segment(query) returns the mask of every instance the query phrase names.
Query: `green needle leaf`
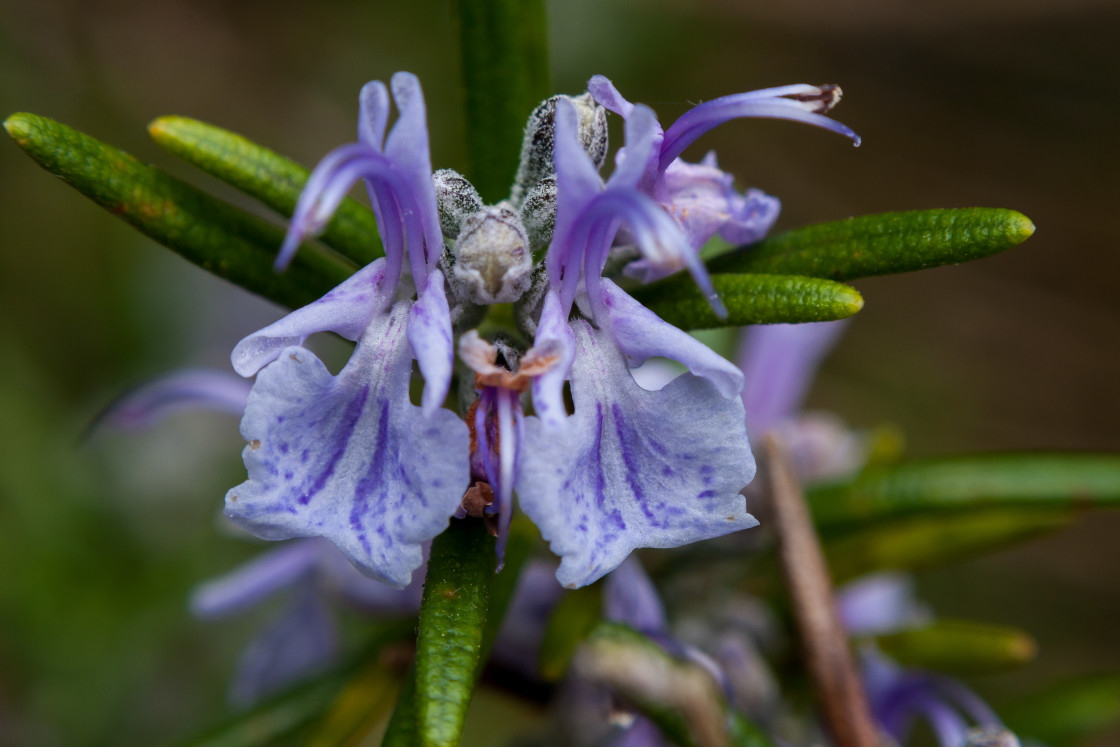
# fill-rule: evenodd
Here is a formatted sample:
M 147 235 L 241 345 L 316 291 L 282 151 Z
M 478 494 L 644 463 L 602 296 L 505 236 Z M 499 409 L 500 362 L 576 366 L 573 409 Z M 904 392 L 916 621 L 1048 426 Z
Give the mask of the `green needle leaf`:
M 452 520 L 450 527 L 433 541 L 421 609 L 415 666 L 415 709 L 420 742 L 423 747 L 453 747 L 458 744 L 466 714 L 472 695 L 484 641 L 487 614 L 496 561 L 494 543 L 481 520 Z
M 841 583 L 874 571 L 887 570 L 914 570 L 932 567 L 986 553 L 1066 527 L 1073 521 L 1076 513 L 1068 509 L 1030 510 L 996 509 L 905 518 L 877 523 L 868 529 L 838 536 L 824 537 L 823 545 L 832 577 L 836 583 Z
M 525 516 L 516 516 L 511 523 L 504 552 L 503 568 L 493 581 L 490 593 L 482 651 L 476 680 L 487 660 L 499 633 L 507 611 L 517 589 L 517 585 L 522 571 L 538 535 L 536 527 Z
M 1002 711 L 1008 725 L 1020 736 L 1029 737 L 1052 747 L 1063 747 L 1082 743 L 1086 739 L 1120 723 L 1120 675 L 1110 673 L 1083 676 L 1058 683 Z
M 633 296 L 668 322 L 682 329 L 701 329 L 751 324 L 794 323 L 835 320 L 852 316 L 863 307 L 863 298 L 853 287 L 825 279 L 790 275 L 752 274 L 717 274 L 711 276 L 713 287 L 730 313 L 726 319 L 718 318 L 689 277 L 675 277 L 633 290 Z
M 1005 453 L 934 459 L 869 469 L 849 484 L 824 487 L 810 490 L 807 497 L 816 525 L 825 534 L 866 527 L 867 523 L 900 517 L 983 508 L 1089 509 L 1120 505 L 1120 455 L 1109 454 L 1039 453 Z
M 290 218 L 310 173 L 306 168 L 233 132 L 197 120 L 176 116 L 163 116 L 150 123 L 148 129 L 153 140 L 164 149 L 255 198 L 285 217 Z M 346 197 L 319 239 L 361 267 L 383 255 L 375 217 L 371 211 L 352 199 Z
M 364 736 L 377 730 L 390 715 L 394 697 L 401 688 L 402 673 L 391 671 L 382 660 L 377 659 L 370 662 L 346 683 L 312 735 L 303 743 L 309 747 L 336 747 L 360 741 Z
M 363 666 L 385 672 L 380 654 L 385 647 L 403 640 L 410 634 L 413 627 L 411 621 L 394 621 L 376 625 L 370 640 L 360 653 L 351 656 L 340 665 L 265 701 L 246 712 L 238 714 L 187 743 L 192 747 L 253 747 L 257 745 L 281 743 L 284 738 L 302 730 L 330 709 L 341 691 L 345 692 L 348 682 L 352 682 L 356 670 Z
M 252 747 L 263 744 L 274 744 L 307 726 L 328 708 L 345 681 L 343 676 L 337 671 L 324 678 L 318 679 L 269 700 L 185 744 L 184 747 Z
M 595 584 L 564 593 L 552 614 L 545 629 L 539 650 L 539 668 L 541 677 L 546 681 L 557 681 L 562 678 L 575 651 L 601 620 L 602 602 L 602 587 Z
M 1014 628 L 968 621 L 939 620 L 929 626 L 877 636 L 872 639 L 881 650 L 902 665 L 963 676 L 992 674 L 1014 669 L 1033 660 L 1037 651 L 1037 646 L 1033 638 L 1025 632 Z
M 313 301 L 350 276 L 357 268 L 352 262 L 314 245 L 303 245 L 290 269 L 281 276 L 271 268 L 283 238 L 282 230 L 209 195 L 117 149 L 51 119 L 21 112 L 9 117 L 3 124 L 17 144 L 44 168 L 58 176 L 92 200 L 157 241 L 210 272 L 283 305 L 296 308 Z
M 740 713 L 733 711 L 730 715 L 729 742 L 732 747 L 773 747 L 773 743 L 762 730 Z
M 988 257 L 1022 243 L 1033 234 L 1035 227 L 1027 217 L 1013 210 L 989 208 L 964 208 L 898 212 L 858 217 L 796 229 L 719 256 L 707 264 L 713 273 L 742 273 L 749 272 L 808 275 L 841 281 L 864 277 L 913 271 Z

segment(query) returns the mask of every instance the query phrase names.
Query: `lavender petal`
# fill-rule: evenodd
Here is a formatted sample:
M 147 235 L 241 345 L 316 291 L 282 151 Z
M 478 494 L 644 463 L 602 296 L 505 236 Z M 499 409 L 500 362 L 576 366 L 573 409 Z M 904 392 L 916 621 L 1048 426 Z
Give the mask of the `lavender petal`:
M 289 606 L 252 641 L 240 657 L 228 697 L 235 707 L 246 708 L 322 670 L 332 662 L 337 653 L 338 643 L 333 618 L 324 601 L 308 586 L 301 587 Z
M 636 366 L 653 357 L 663 357 L 681 362 L 693 375 L 706 379 L 727 399 L 737 399 L 743 385 L 743 375 L 735 366 L 692 336 L 667 323 L 627 294 L 609 279 L 603 279 L 601 287 L 607 316 L 606 321 L 618 346 L 627 357 L 631 366 Z
M 258 375 L 240 430 L 248 443 L 243 455 L 250 479 L 227 493 L 225 515 L 265 540 L 314 535 L 328 538 L 365 573 L 401 588 L 408 584 L 412 571 L 423 562 L 422 545 L 444 529 L 459 504 L 468 483 L 468 435 L 466 426 L 452 412 L 439 410 L 426 416 L 408 401 L 411 355 L 404 332 L 410 304 L 401 302 L 388 315 L 374 317 L 344 370 L 335 378 L 309 350 L 291 346 Z
M 375 315 L 382 311 L 387 303 L 387 285 L 385 281 L 386 259 L 378 259 L 352 276 L 318 300 L 289 314 L 276 322 L 240 340 L 230 357 L 234 368 L 242 376 L 252 376 L 268 364 L 276 360 L 285 348 L 302 344 L 312 333 L 332 331 L 350 340 L 357 340 L 367 328 Z
M 573 323 L 577 353 L 571 376 L 575 413 L 564 433 L 545 432 L 537 418 L 527 418 L 525 454 L 517 485 L 520 503 L 562 560 L 557 579 L 570 589 L 591 583 L 617 567 L 636 547 L 674 547 L 757 525 L 739 492 L 753 477 L 755 468 L 746 435 L 740 400 L 724 398 L 707 380 L 685 373 L 658 392 L 643 391 L 630 376 L 624 356 L 608 333 L 580 320 Z
M 314 541 L 298 540 L 286 543 L 243 564 L 232 571 L 197 587 L 191 595 L 190 606 L 193 614 L 201 618 L 220 618 L 239 613 L 256 605 L 269 596 L 291 587 L 301 580 L 308 578 L 313 574 L 320 552 Z
M 800 324 L 752 325 L 743 330 L 740 343 L 740 364 L 745 380 L 743 400 L 752 433 L 760 433 L 797 413 L 821 362 L 835 344 L 846 327 L 846 320 L 835 322 L 827 322 Z
M 208 369 L 188 369 L 169 374 L 140 385 L 120 397 L 108 406 L 93 425 L 93 429 L 105 426 L 121 429 L 134 430 L 149 428 L 164 417 L 182 411 L 205 409 L 239 415 L 244 411 L 251 385 L 243 379 L 227 372 Z
M 443 275 L 438 269 L 429 274 L 426 289 L 411 309 L 407 329 L 407 336 L 425 382 L 422 404 L 424 414 L 431 414 L 440 408 L 450 388 L 455 353 L 452 338 L 452 325 L 450 311 L 444 287 Z
M 607 576 L 604 582 L 603 613 L 604 618 L 625 624 L 645 634 L 663 636 L 668 634 L 668 625 L 663 604 L 655 586 L 638 559 L 631 555 Z

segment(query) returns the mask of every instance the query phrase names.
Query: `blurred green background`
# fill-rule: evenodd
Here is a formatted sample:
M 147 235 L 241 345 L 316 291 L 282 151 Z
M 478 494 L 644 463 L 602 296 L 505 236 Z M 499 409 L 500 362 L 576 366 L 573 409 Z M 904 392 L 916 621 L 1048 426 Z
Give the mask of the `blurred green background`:
M 555 89 L 576 94 L 591 74 L 604 73 L 630 98 L 652 105 L 666 124 L 696 102 L 729 93 L 794 82 L 842 83 L 846 97 L 834 115 L 863 135 L 864 147 L 800 125 L 758 120 L 725 125 L 685 154 L 693 161 L 712 147 L 726 170 L 784 200 L 780 228 L 888 210 L 979 205 L 1016 208 L 1036 221 L 1037 236 L 1008 254 L 965 266 L 857 283 L 868 303 L 820 378 L 810 405 L 837 411 L 855 426 L 899 425 L 913 456 L 1009 448 L 1120 448 L 1120 297 L 1115 288 L 1120 266 L 1113 216 L 1120 199 L 1116 36 L 1120 11 L 1110 0 L 792 2 L 557 0 L 550 7 Z M 191 621 L 184 601 L 193 585 L 256 551 L 219 526 L 223 491 L 243 478 L 235 419 L 203 414 L 180 415 L 149 434 L 81 436 L 96 412 L 130 384 L 186 364 L 225 366 L 235 340 L 277 317 L 279 310 L 203 273 L 155 245 L 40 170 L 11 143 L 2 143 L 0 161 L 0 744 L 114 744 L 174 742 L 220 716 L 231 661 L 260 617 L 219 624 Z M 143 129 L 156 115 L 182 114 L 222 125 L 311 165 L 332 146 L 354 139 L 357 91 L 363 82 L 410 69 L 425 83 L 435 166 L 463 168 L 462 94 L 450 5 L 442 2 L 288 2 L 0 0 L 0 114 L 26 110 L 61 120 L 234 200 L 231 192 L 159 151 Z M 998 702 L 1064 673 L 1120 668 L 1119 516 L 1105 515 L 1024 548 L 921 575 L 920 588 L 941 613 L 1025 626 L 1042 644 L 1040 659 L 1021 672 L 975 683 Z

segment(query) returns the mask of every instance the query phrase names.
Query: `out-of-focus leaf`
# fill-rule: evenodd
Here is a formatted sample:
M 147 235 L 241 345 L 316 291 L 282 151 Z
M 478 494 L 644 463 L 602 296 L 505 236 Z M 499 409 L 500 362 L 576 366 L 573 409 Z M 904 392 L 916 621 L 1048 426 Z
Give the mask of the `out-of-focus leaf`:
M 535 526 L 524 516 L 516 516 L 511 523 L 504 552 L 503 567 L 494 580 L 490 593 L 489 607 L 486 618 L 486 627 L 479 664 L 480 670 L 484 666 L 500 630 L 508 608 L 513 599 L 521 572 L 529 556 L 537 534 Z
M 713 312 L 708 301 L 688 276 L 677 276 L 633 290 L 634 297 L 670 323 L 682 329 L 702 329 L 751 324 L 794 323 L 836 320 L 852 316 L 863 307 L 863 298 L 853 287 L 825 279 L 791 275 L 753 274 L 714 274 L 711 278 L 715 290 L 728 311 L 728 317 L 722 320 Z
M 384 723 L 391 713 L 398 692 L 401 686 L 402 674 L 391 671 L 380 659 L 370 662 L 349 679 L 312 735 L 305 743 L 311 747 L 340 747 L 357 742 Z
M 729 742 L 732 747 L 773 747 L 773 743 L 765 733 L 741 714 L 737 712 L 732 712 L 729 731 Z
M 558 681 L 564 674 L 575 651 L 601 620 L 602 612 L 602 589 L 597 584 L 565 592 L 549 620 L 543 636 L 539 652 L 539 669 L 542 678 L 547 681 Z
M 187 743 L 191 747 L 255 747 L 262 744 L 272 744 L 309 726 L 331 708 L 340 692 L 344 695 L 360 666 L 385 668 L 379 661 L 385 646 L 402 640 L 410 634 L 413 627 L 411 621 L 394 621 L 377 625 L 371 639 L 361 651 L 349 657 L 339 665 L 310 680 L 265 701 L 246 712 L 237 715 Z
M 1007 725 L 1021 737 L 1034 739 L 1051 747 L 1065 747 L 1074 745 L 1120 723 L 1120 674 L 1108 673 L 1083 676 L 1061 682 L 1001 710 Z
M 978 675 L 1002 672 L 1016 668 L 1033 660 L 1037 651 L 1037 646 L 1033 638 L 1024 631 L 1010 627 L 967 621 L 941 619 L 928 626 L 876 636 L 872 638 L 881 650 L 899 663 L 908 666 L 959 675 Z
M 864 216 L 809 226 L 771 237 L 715 258 L 707 264 L 713 273 L 749 272 L 805 275 L 842 280 L 919 270 L 987 257 L 1017 245 L 1033 235 L 1035 227 L 1027 217 L 1013 210 L 990 208 L 964 208 L 898 212 Z
M 1043 453 L 1011 453 L 1007 454 L 983 454 L 927 460 L 869 469 L 851 483 L 817 488 L 809 491 L 807 498 L 817 527 L 824 534 L 863 529 L 870 523 L 902 517 L 1003 507 L 1018 509 L 1081 509 L 1120 506 L 1120 455 L 1110 454 Z
M 1074 520 L 1076 513 L 1067 509 L 1031 510 L 994 509 L 987 510 L 906 518 L 877 524 L 865 530 L 824 538 L 823 545 L 833 580 L 839 583 L 879 570 L 914 570 L 936 566 L 989 552 L 1066 527 Z
M 304 245 L 286 274 L 275 274 L 272 265 L 283 238 L 282 230 L 213 197 L 87 135 L 45 117 L 20 112 L 9 117 L 3 124 L 16 143 L 44 168 L 58 176 L 86 196 L 147 235 L 214 274 L 283 305 L 297 307 L 313 301 L 350 276 L 358 267 L 344 258 L 315 245 Z
M 337 671 L 271 699 L 246 713 L 238 716 L 188 743 L 189 747 L 255 747 L 262 744 L 271 744 L 293 734 L 310 723 L 328 709 L 345 682 L 345 675 Z
M 193 119 L 176 116 L 163 116 L 150 123 L 148 129 L 153 140 L 166 150 L 262 202 L 285 217 L 290 218 L 310 173 L 306 168 L 233 132 Z M 375 218 L 372 212 L 350 198 L 345 198 L 320 237 L 321 241 L 362 267 L 383 255 Z
M 665 736 L 676 744 L 688 747 L 712 747 L 729 744 L 767 747 L 769 743 L 761 732 L 740 715 L 731 715 L 718 685 L 709 672 L 696 664 L 673 657 L 655 642 L 626 626 L 610 622 L 601 622 L 577 651 L 572 663 L 573 668 L 582 679 L 607 685 L 656 724 Z
M 463 724 L 473 691 L 483 645 L 496 561 L 494 543 L 481 520 L 452 520 L 450 526 L 432 542 L 420 616 L 415 667 L 416 678 L 415 707 L 420 745 L 424 747 L 452 747 L 458 744 Z

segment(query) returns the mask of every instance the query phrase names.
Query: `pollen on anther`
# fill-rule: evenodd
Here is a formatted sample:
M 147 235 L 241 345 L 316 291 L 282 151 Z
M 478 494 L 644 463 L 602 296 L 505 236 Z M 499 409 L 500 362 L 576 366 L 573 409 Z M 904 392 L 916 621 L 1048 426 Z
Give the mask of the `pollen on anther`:
M 251 450 L 257 450 L 260 448 L 261 444 L 260 440 L 254 439 L 249 442 L 249 446 Z

